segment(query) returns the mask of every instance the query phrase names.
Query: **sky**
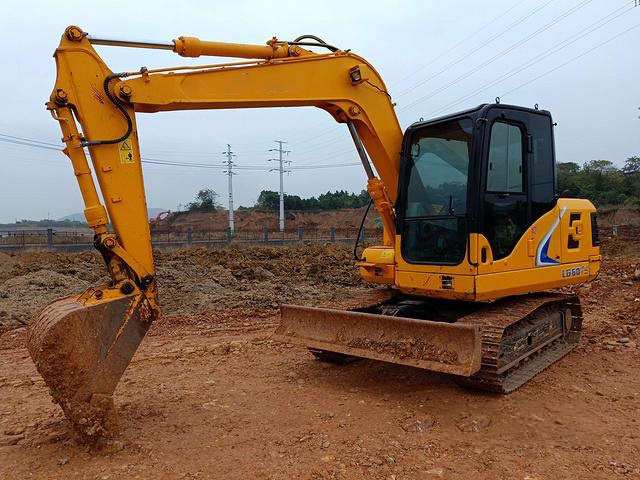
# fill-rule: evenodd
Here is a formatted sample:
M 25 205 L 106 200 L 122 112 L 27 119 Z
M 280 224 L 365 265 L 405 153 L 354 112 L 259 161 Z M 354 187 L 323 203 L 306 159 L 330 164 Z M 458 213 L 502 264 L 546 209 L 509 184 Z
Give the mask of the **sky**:
M 403 130 L 413 122 L 488 103 L 500 96 L 500 102 L 549 109 L 558 124 L 555 133 L 557 161 L 582 163 L 594 159 L 606 159 L 621 167 L 629 156 L 640 155 L 640 26 L 639 0 L 543 0 L 495 1 L 460 0 L 453 2 L 429 0 L 295 2 L 160 0 L 98 2 L 69 0 L 64 2 L 23 0 L 18 9 L 13 2 L 0 2 L 0 25 L 5 43 L 0 55 L 3 110 L 0 120 L 0 140 L 8 135 L 59 144 L 60 129 L 44 107 L 56 77 L 52 55 L 66 26 L 73 24 L 96 36 L 167 41 L 184 34 L 214 41 L 261 44 L 273 36 L 286 41 L 303 34 L 314 34 L 343 49 L 349 49 L 367 59 L 381 74 L 391 94 Z M 359 162 L 347 130 L 319 108 L 301 107 L 173 112 L 137 115 L 142 156 L 176 162 L 207 163 L 221 168 L 209 169 L 147 164 L 143 165 L 148 207 L 174 210 L 192 200 L 198 190 L 211 187 L 226 202 L 228 180 L 222 168 L 227 143 L 231 145 L 237 166 L 273 166 L 275 140 L 285 141 L 292 170 L 284 179 L 286 193 L 306 197 L 340 189 L 358 192 L 365 188 L 366 176 L 360 165 L 325 168 L 312 167 Z M 0 141 L 0 223 L 24 219 L 57 218 L 83 210 L 82 199 L 68 158 L 55 151 Z M 114 72 L 188 64 L 211 64 L 214 58 L 186 59 L 167 51 L 96 46 L 98 52 Z M 233 181 L 235 206 L 253 206 L 261 190 L 279 190 L 278 173 L 264 170 L 239 170 Z

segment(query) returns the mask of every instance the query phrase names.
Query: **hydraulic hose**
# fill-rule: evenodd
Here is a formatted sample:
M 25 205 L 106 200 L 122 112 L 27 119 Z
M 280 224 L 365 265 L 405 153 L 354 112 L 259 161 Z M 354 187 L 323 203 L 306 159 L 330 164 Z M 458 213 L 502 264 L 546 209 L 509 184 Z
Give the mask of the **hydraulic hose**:
M 320 38 L 314 35 L 309 34 L 305 34 L 298 37 L 291 42 L 288 41 L 289 45 L 312 46 L 317 46 L 326 48 L 333 52 L 340 50 L 332 45 L 328 44 Z M 315 42 L 303 42 L 304 39 L 308 39 L 315 40 Z
M 82 141 L 82 146 L 117 144 L 127 139 L 130 135 L 133 129 L 133 122 L 123 103 L 114 95 L 113 95 L 109 89 L 109 84 L 113 79 L 126 77 L 128 73 L 112 73 L 106 77 L 103 83 L 103 88 L 106 95 L 109 99 L 123 115 L 127 122 L 127 130 L 123 135 L 117 138 L 108 140 L 86 141 Z
M 354 247 L 354 258 L 358 261 L 363 261 L 363 258 L 362 258 L 358 255 L 357 250 L 366 218 L 367 218 L 370 208 L 373 203 L 373 199 L 371 199 L 368 204 L 364 214 L 362 218 L 360 226 L 358 230 L 357 236 Z

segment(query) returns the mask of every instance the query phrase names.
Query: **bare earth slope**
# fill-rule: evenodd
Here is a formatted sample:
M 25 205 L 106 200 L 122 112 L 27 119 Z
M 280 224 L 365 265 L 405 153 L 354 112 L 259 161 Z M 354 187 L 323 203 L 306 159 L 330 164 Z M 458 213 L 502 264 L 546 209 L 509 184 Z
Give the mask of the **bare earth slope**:
M 302 348 L 284 346 L 269 339 L 277 320 L 278 302 L 321 303 L 368 291 L 357 279 L 348 248 L 315 246 L 299 248 L 161 252 L 158 257 L 162 301 L 167 314 L 154 325 L 115 392 L 121 431 L 120 439 L 91 448 L 78 444 L 59 408 L 52 402 L 25 349 L 23 328 L 16 328 L 40 305 L 100 279 L 103 270 L 93 254 L 70 255 L 38 253 L 1 259 L 0 282 L 0 318 L 6 331 L 0 338 L 0 478 L 79 479 L 299 479 L 560 478 L 640 478 L 640 377 L 636 374 L 640 358 L 640 283 L 633 278 L 640 256 L 607 257 L 600 278 L 590 286 L 579 289 L 586 311 L 583 340 L 577 350 L 509 397 L 480 393 L 458 387 L 448 376 L 368 360 L 341 368 L 319 363 Z M 30 307 L 16 315 L 15 288 L 22 288 Z

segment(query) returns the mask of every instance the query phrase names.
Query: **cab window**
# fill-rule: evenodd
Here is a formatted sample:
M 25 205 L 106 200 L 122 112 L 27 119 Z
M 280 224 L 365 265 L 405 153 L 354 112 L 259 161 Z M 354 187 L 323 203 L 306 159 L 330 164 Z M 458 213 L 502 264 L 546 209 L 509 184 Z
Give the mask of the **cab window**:
M 490 137 L 487 178 L 487 192 L 523 193 L 523 159 L 522 132 L 518 126 L 503 122 L 497 121 L 492 125 Z

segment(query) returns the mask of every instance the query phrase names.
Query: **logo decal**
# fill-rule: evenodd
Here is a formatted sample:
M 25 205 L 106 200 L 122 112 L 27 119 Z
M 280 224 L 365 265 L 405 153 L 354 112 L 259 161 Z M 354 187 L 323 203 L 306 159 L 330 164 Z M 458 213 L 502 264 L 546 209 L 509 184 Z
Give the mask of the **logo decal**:
M 553 259 L 548 256 L 548 250 L 551 238 L 552 235 L 559 224 L 566 211 L 566 206 L 561 211 L 549 230 L 544 236 L 540 242 L 537 248 L 536 257 L 536 266 L 545 266 L 556 265 L 560 263 L 558 260 Z

